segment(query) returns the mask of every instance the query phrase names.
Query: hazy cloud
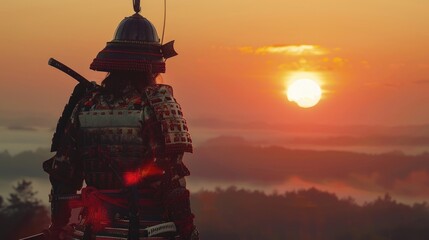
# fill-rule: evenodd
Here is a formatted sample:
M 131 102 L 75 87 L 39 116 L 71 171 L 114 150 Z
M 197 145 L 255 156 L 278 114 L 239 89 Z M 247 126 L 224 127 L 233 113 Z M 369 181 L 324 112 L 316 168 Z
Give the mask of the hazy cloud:
M 279 68 L 283 70 L 296 71 L 332 71 L 343 67 L 349 62 L 345 59 L 340 57 L 327 58 L 329 57 L 325 57 L 321 59 L 315 59 L 301 58 L 295 61 L 290 61 L 286 63 L 279 65 Z
M 271 46 L 264 46 L 256 48 L 252 47 L 243 47 L 239 48 L 240 51 L 244 53 L 263 54 L 282 54 L 292 56 L 316 56 L 325 55 L 329 53 L 328 49 L 326 49 L 320 46 L 316 45 L 275 45 Z
M 298 137 L 288 141 L 287 142 L 291 144 L 306 145 L 336 146 L 429 146 L 429 136 L 389 136 L 372 135 L 368 136 L 362 136 L 358 137 L 348 136 L 321 137 Z
M 26 128 L 49 127 L 55 126 L 57 119 L 58 121 L 58 116 L 49 116 L 37 113 L 23 113 L 7 112 L 3 112 L 0 116 L 0 126 L 8 127 L 12 130 L 19 130 L 14 128 L 20 128 L 24 126 Z M 22 130 L 24 129 L 19 129 Z
M 36 131 L 36 129 L 32 127 L 24 126 L 17 125 L 13 125 L 6 128 L 9 130 L 25 131 Z
M 213 118 L 196 118 L 194 119 L 190 119 L 189 118 L 188 123 L 194 127 L 205 127 L 213 129 L 213 128 L 217 129 L 222 128 L 245 129 L 266 129 L 273 128 L 273 126 L 265 122 L 256 121 L 254 122 L 248 121 L 244 122 L 230 121 L 221 119 Z
M 417 80 L 413 81 L 413 83 L 418 84 L 429 84 L 429 79 L 420 79 L 422 80 Z
M 278 68 L 281 70 L 292 71 L 333 71 L 348 65 L 349 61 L 343 57 L 335 55 L 339 49 L 337 48 L 330 49 L 317 45 L 303 44 L 301 45 L 275 45 L 256 47 L 252 47 L 248 46 L 239 48 L 239 51 L 243 53 L 258 55 L 265 55 L 267 54 L 284 56 L 287 60 L 282 59 L 278 64 Z

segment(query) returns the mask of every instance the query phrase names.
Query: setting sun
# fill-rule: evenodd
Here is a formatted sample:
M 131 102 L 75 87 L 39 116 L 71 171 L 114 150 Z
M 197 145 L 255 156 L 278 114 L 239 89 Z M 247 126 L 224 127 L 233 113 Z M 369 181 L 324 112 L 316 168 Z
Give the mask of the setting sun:
M 287 93 L 288 100 L 292 102 L 296 102 L 300 107 L 305 108 L 309 108 L 314 106 L 320 101 L 322 93 L 321 89 L 319 85 L 316 81 L 309 79 L 299 79 L 294 81 L 288 86 L 286 95 Z

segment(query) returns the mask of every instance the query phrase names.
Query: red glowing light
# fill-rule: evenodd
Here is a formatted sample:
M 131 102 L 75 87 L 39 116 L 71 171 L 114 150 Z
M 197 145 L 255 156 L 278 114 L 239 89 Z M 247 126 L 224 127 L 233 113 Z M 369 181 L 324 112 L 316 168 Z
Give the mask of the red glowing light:
M 150 163 L 134 171 L 130 172 L 126 172 L 123 177 L 125 185 L 128 186 L 137 184 L 145 178 L 152 176 L 160 175 L 163 174 L 163 170 L 154 163 Z
M 139 172 L 126 172 L 124 175 L 124 179 L 125 185 L 130 186 L 128 185 L 133 185 L 137 184 L 140 180 Z

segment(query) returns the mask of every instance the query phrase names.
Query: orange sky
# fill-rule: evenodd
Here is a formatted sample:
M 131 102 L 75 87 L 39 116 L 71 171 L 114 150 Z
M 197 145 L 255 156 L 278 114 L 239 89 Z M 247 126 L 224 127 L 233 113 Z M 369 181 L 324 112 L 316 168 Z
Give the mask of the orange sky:
M 421 0 L 404 1 L 372 0 L 267 0 L 263 1 L 199 0 L 169 0 L 165 41 L 175 40 L 179 56 L 168 60 L 164 82 L 174 87 L 176 97 L 183 107 L 194 138 L 202 139 L 223 134 L 238 135 L 255 140 L 272 139 L 267 143 L 275 143 L 284 136 L 275 131 L 291 131 L 281 126 L 303 124 L 307 127 L 323 124 L 335 126 L 353 125 L 408 125 L 429 123 L 429 31 L 429 1 Z M 0 70 L 0 151 L 4 149 L 24 150 L 42 146 L 48 148 L 52 130 L 20 132 L 15 129 L 53 128 L 75 84 L 74 80 L 47 65 L 48 58 L 55 57 L 90 79 L 100 82 L 106 74 L 90 70 L 89 66 L 95 56 L 112 37 L 117 25 L 123 18 L 132 14 L 131 0 L 43 0 L 33 1 L 1 0 L 0 5 Z M 298 72 L 306 72 L 319 76 L 324 90 L 323 98 L 317 106 L 309 109 L 302 109 L 289 102 L 283 93 L 288 77 Z M 143 15 L 154 23 L 160 35 L 162 27 L 163 0 L 142 0 Z M 301 48 L 307 45 L 317 50 L 298 53 L 289 50 Z M 211 129 L 212 123 L 220 125 L 225 129 Z M 264 132 L 265 123 L 272 127 Z M 311 130 L 304 132 L 309 135 L 315 134 Z M 235 126 L 245 126 L 244 130 Z
M 175 39 L 179 56 L 167 61 L 167 72 L 164 76 L 165 83 L 173 85 L 176 96 L 183 107 L 192 127 L 192 121 L 200 118 L 292 124 L 297 123 L 342 125 L 347 124 L 387 124 L 394 125 L 423 124 L 429 122 L 429 112 L 425 104 L 429 99 L 429 33 L 428 1 L 409 1 L 365 0 L 355 1 L 325 0 L 286 1 L 282 0 L 252 1 L 208 1 L 182 0 L 168 2 L 166 41 Z M 119 0 L 87 1 L 59 1 L 55 0 L 29 1 L 3 0 L 0 4 L 0 27 L 2 34 L 0 41 L 0 126 L 8 126 L 14 123 L 33 126 L 52 127 L 66 102 L 75 82 L 64 74 L 46 65 L 49 57 L 55 57 L 90 79 L 100 81 L 105 74 L 89 70 L 89 63 L 111 38 L 116 27 L 123 18 L 132 14 L 131 1 Z M 287 100 L 283 93 L 287 77 L 297 71 L 306 71 L 322 76 L 324 95 L 319 105 L 310 109 L 301 109 Z M 152 21 L 161 34 L 163 5 L 161 0 L 142 1 L 143 15 Z M 299 55 L 288 52 L 272 53 L 257 50 L 268 46 L 285 47 L 311 45 L 323 51 L 317 54 L 305 52 Z

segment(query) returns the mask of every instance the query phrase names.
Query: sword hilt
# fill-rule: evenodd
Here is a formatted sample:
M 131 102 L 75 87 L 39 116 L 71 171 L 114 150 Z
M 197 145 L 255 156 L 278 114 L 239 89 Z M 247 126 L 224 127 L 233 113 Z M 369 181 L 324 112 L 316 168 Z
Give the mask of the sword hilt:
M 90 81 L 85 78 L 81 75 L 64 64 L 53 58 L 50 58 L 47 64 L 53 67 L 54 67 L 70 76 L 75 79 L 80 83 L 87 84 L 91 84 Z

